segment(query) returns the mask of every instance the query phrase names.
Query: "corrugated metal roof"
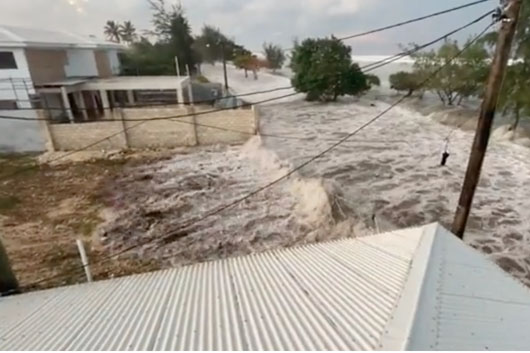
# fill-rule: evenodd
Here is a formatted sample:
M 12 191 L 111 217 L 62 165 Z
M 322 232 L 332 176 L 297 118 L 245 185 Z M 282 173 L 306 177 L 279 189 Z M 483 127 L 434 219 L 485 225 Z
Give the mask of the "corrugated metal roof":
M 476 250 L 463 244 L 459 239 L 440 226 L 428 226 L 433 231 L 426 231 L 413 262 L 411 272 L 394 316 L 383 342 L 384 349 L 431 350 L 530 350 L 530 337 L 527 333 L 527 328 L 530 323 L 530 290 L 506 273 Z
M 0 28 L 0 46 L 17 47 L 65 47 L 88 48 L 88 49 L 101 47 L 105 48 L 124 49 L 122 45 L 116 43 L 110 42 L 91 36 L 85 36 L 65 31 L 54 31 L 48 30 L 1 25 Z
M 358 350 L 411 348 L 440 349 L 530 348 L 523 331 L 528 317 L 529 293 L 496 266 L 438 226 L 432 225 L 373 236 L 279 250 L 124 278 L 55 289 L 0 299 L 0 349 L 22 350 Z M 503 288 L 489 285 L 488 279 L 500 284 Z
M 60 350 L 64 349 L 93 350 L 239 350 L 243 349 L 260 350 L 297 349 L 316 350 L 339 349 L 372 349 L 376 347 L 406 278 L 410 260 L 423 230 L 409 230 L 402 236 L 388 234 L 365 238 L 361 241 L 353 239 L 275 251 L 207 263 L 171 270 L 5 298 L 0 300 L 0 322 L 4 323 L 0 336 L 0 348 L 27 350 Z M 396 237 L 402 240 L 396 248 Z M 17 308 L 24 308 L 24 312 L 17 312 Z

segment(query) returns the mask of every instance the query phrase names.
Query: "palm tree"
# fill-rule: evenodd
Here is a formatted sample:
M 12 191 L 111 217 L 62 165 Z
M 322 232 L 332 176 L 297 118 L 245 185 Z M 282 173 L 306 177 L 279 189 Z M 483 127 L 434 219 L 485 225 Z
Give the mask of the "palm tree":
M 133 24 L 129 21 L 126 21 L 121 25 L 119 27 L 121 39 L 125 42 L 129 44 L 135 41 L 137 37 L 136 30 L 136 29 Z
M 107 37 L 108 40 L 115 42 L 120 43 L 120 26 L 114 21 L 108 20 L 104 28 L 104 32 Z

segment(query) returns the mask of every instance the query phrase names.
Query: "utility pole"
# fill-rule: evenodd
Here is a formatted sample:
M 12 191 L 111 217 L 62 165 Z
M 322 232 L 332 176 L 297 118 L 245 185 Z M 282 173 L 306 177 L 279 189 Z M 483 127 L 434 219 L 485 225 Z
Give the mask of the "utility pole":
M 475 192 L 479 181 L 484 159 L 488 144 L 494 117 L 501 88 L 509 58 L 522 4 L 522 0 L 510 0 L 504 9 L 501 18 L 501 27 L 499 33 L 495 55 L 493 60 L 484 98 L 481 109 L 476 132 L 473 144 L 462 191 L 460 197 L 453 225 L 452 226 L 452 232 L 460 238 L 463 239 Z

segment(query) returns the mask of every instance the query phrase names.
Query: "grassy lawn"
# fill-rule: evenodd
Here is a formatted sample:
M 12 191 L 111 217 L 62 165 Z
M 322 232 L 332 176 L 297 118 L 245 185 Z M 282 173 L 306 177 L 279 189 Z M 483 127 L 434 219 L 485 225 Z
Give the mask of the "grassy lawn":
M 99 264 L 98 260 L 113 254 L 99 242 L 98 228 L 104 221 L 103 211 L 108 207 L 114 193 L 120 192 L 107 186 L 116 178 L 124 173 L 130 164 L 137 165 L 141 160 L 128 161 L 123 159 L 72 163 L 54 166 L 38 165 L 34 155 L 0 155 L 0 234 L 15 273 L 21 286 L 31 289 L 39 289 L 68 284 L 83 282 L 84 277 L 75 241 L 79 238 L 84 240 L 89 256 L 89 261 L 95 263 L 91 268 L 95 278 L 99 279 L 136 273 L 158 268 L 155 263 L 124 257 Z M 34 282 L 60 274 L 58 278 L 31 286 Z

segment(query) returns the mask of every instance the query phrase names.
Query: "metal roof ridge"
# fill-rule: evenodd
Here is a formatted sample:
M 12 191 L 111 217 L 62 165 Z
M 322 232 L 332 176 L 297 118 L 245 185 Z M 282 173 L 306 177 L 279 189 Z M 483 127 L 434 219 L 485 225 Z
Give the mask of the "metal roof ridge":
M 411 263 L 409 274 L 402 291 L 401 295 L 396 304 L 394 312 L 386 327 L 381 339 L 379 350 L 388 351 L 398 351 L 407 350 L 413 331 L 417 321 L 419 304 L 426 297 L 422 294 L 428 289 L 429 282 L 438 279 L 426 276 L 435 265 L 432 254 L 435 249 L 437 236 L 443 227 L 438 223 L 433 223 L 424 227 L 423 233 Z

